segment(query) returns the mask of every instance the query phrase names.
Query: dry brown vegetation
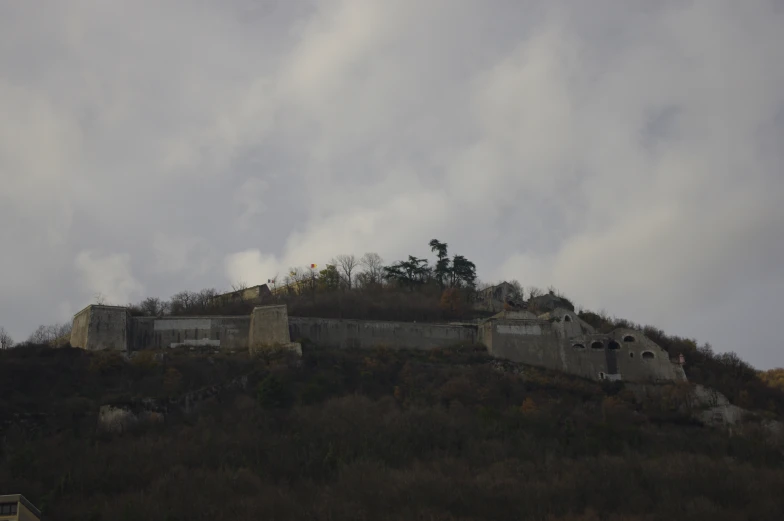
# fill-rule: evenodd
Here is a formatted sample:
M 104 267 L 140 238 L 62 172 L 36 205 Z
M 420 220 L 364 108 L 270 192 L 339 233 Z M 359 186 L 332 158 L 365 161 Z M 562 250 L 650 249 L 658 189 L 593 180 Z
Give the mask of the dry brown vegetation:
M 510 371 L 498 372 L 483 349 L 475 346 L 420 352 L 388 350 L 326 351 L 307 349 L 300 364 L 288 359 L 250 359 L 243 354 L 196 354 L 174 350 L 163 360 L 147 354 L 126 362 L 119 355 L 29 346 L 0 353 L 0 420 L 22 411 L 40 413 L 42 420 L 34 425 L 4 427 L 0 457 L 0 490 L 22 492 L 54 520 L 219 520 L 223 519 L 470 520 L 481 519 L 569 521 L 728 520 L 778 520 L 784 512 L 784 458 L 781 449 L 752 434 L 731 436 L 696 424 L 676 411 L 677 393 L 640 404 L 620 385 L 602 385 L 561 374 L 506 364 Z M 194 415 L 169 414 L 164 425 L 138 429 L 122 436 L 97 435 L 94 430 L 96 406 L 106 401 L 146 396 L 166 397 L 240 374 L 250 374 L 250 387 L 207 403 Z
M 327 318 L 430 322 L 439 322 L 459 320 L 467 320 L 488 316 L 492 314 L 472 310 L 467 297 L 460 289 L 448 288 L 443 291 L 437 287 L 426 287 L 414 292 L 395 287 L 385 287 L 366 290 L 342 291 L 315 293 L 310 295 L 290 296 L 281 301 L 287 303 L 290 316 L 301 316 Z

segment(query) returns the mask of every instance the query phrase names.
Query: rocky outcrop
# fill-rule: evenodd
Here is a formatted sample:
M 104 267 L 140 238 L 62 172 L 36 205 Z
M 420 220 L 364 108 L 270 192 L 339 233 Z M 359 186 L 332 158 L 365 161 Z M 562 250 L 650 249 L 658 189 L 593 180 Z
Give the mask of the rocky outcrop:
M 242 375 L 227 382 L 216 384 L 192 391 L 167 400 L 144 399 L 140 400 L 106 403 L 99 408 L 97 427 L 99 431 L 115 434 L 120 434 L 127 431 L 135 426 L 163 423 L 167 415 L 173 412 L 192 413 L 204 402 L 227 391 L 245 389 L 248 382 L 248 375 Z
M 102 405 L 99 410 L 97 427 L 99 432 L 105 432 L 113 434 L 120 434 L 140 424 L 150 424 L 163 423 L 164 419 L 164 414 L 159 412 L 148 410 L 134 411 L 135 407 L 128 405 Z

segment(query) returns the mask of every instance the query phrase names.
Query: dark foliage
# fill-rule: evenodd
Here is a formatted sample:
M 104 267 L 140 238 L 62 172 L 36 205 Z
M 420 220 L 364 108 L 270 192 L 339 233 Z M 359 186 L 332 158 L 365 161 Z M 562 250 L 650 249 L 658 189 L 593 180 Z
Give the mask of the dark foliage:
M 36 409 L 51 416 L 37 431 L 15 424 L 3 428 L 0 458 L 0 490 L 20 491 L 43 509 L 47 520 L 219 520 L 223 519 L 472 520 L 701 520 L 780 519 L 784 510 L 782 452 L 751 433 L 732 436 L 685 421 L 665 399 L 638 403 L 622 385 L 606 386 L 557 373 L 505 364 L 503 373 L 478 345 L 430 351 L 319 351 L 306 348 L 301 364 L 284 360 L 173 352 L 163 361 L 151 355 L 129 361 L 114 355 L 67 349 L 24 348 L 0 354 L 0 384 L 4 412 Z M 95 436 L 95 407 L 111 396 L 166 395 L 166 377 L 172 368 L 181 374 L 181 391 L 240 374 L 252 375 L 247 393 L 229 393 L 202 407 L 196 415 L 168 418 L 164 426 L 144 428 L 119 436 Z
M 394 287 L 369 290 L 339 291 L 287 297 L 281 301 L 288 304 L 288 312 L 290 316 L 305 316 L 310 317 L 379 320 L 430 322 L 439 322 L 459 320 L 469 320 L 490 315 L 491 314 L 472 310 L 470 305 L 447 307 L 442 305 L 440 287 L 433 285 L 414 292 Z M 456 289 L 462 302 L 467 302 L 468 296 Z

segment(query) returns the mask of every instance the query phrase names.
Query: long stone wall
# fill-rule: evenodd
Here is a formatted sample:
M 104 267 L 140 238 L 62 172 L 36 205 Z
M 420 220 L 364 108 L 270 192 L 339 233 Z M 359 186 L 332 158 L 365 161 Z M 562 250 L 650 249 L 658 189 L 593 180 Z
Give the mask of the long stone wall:
M 481 326 L 481 338 L 492 356 L 527 364 L 556 370 L 595 380 L 623 380 L 643 382 L 672 381 L 685 381 L 686 377 L 681 366 L 670 361 L 668 353 L 659 346 L 636 331 L 619 329 L 607 334 L 588 334 L 564 339 L 559 333 L 559 324 L 545 320 L 490 320 Z
M 372 321 L 294 317 L 289 317 L 290 338 L 295 341 L 307 340 L 320 347 L 345 348 L 365 348 L 382 347 L 426 349 L 464 343 L 475 343 L 477 327 L 465 326 L 400 322 Z
M 211 346 L 224 349 L 248 349 L 248 344 L 250 320 L 250 316 L 208 316 L 204 317 L 132 317 L 130 321 L 129 347 L 132 351 L 148 348 L 166 348 L 186 345 L 191 346 Z
M 125 308 L 105 306 L 89 306 L 74 317 L 71 345 L 88 349 L 134 350 L 186 346 L 211 346 L 216 348 L 255 351 L 286 346 L 301 354 L 300 346 L 289 342 L 308 341 L 317 348 L 374 348 L 378 347 L 428 349 L 459 344 L 482 343 L 493 357 L 551 369 L 592 379 L 646 382 L 686 380 L 682 367 L 670 361 L 668 353 L 638 331 L 620 329 L 607 334 L 598 334 L 569 310 L 556 310 L 536 318 L 523 314 L 502 313 L 478 324 L 440 324 L 295 317 L 288 317 L 285 306 L 256 307 L 250 316 L 158 317 L 131 317 Z

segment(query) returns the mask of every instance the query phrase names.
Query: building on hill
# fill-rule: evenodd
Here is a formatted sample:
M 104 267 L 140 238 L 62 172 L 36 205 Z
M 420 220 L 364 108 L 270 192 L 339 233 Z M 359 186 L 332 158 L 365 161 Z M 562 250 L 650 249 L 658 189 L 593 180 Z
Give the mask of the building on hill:
M 268 301 L 272 294 L 267 284 L 263 284 L 226 293 L 213 297 L 212 304 L 218 306 L 239 303 L 261 304 Z
M 504 282 L 477 292 L 474 309 L 493 312 L 503 311 L 507 305 L 517 307 L 521 307 L 525 304 L 520 297 L 515 286 L 508 282 Z
M 492 356 L 530 365 L 542 367 L 595 380 L 619 380 L 635 382 L 657 382 L 686 381 L 686 376 L 681 365 L 670 360 L 667 352 L 639 331 L 620 328 L 606 334 L 597 334 L 593 327 L 580 319 L 574 311 L 563 308 L 557 308 L 536 318 L 516 318 L 514 314 L 499 314 L 479 323 L 477 341 L 486 346 Z
M 373 348 L 432 349 L 458 345 L 483 344 L 491 356 L 596 380 L 619 380 L 642 383 L 687 380 L 682 365 L 671 361 L 667 352 L 639 331 L 620 328 L 602 335 L 570 309 L 557 308 L 537 316 L 526 310 L 505 310 L 483 321 L 450 324 L 319 318 L 315 317 L 288 317 L 285 305 L 255 307 L 248 316 L 200 316 L 134 317 L 125 308 L 91 305 L 74 316 L 71 345 L 89 350 L 122 350 L 133 351 L 151 348 L 204 347 L 211 349 L 249 350 L 252 354 L 258 345 L 303 343 L 321 348 Z M 278 340 L 269 340 L 271 334 Z
M 0 521 L 41 521 L 41 512 L 21 494 L 12 494 L 10 495 L 0 495 Z
M 527 319 L 534 320 L 538 318 L 535 314 L 529 311 L 525 310 L 504 310 L 494 315 L 490 318 L 502 319 L 515 320 L 525 320 Z
M 574 311 L 559 307 L 549 312 L 541 314 L 536 318 L 552 323 L 559 338 L 570 338 L 581 335 L 592 334 L 595 332 L 594 328 L 589 324 L 580 318 Z
M 537 310 L 540 312 L 545 312 L 552 311 L 558 308 L 562 308 L 574 311 L 574 305 L 566 298 L 555 295 L 551 290 L 548 294 L 537 296 L 528 300 L 528 308 Z

